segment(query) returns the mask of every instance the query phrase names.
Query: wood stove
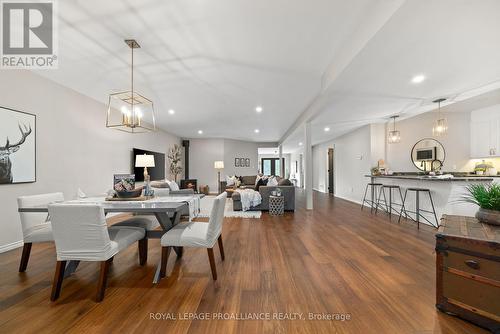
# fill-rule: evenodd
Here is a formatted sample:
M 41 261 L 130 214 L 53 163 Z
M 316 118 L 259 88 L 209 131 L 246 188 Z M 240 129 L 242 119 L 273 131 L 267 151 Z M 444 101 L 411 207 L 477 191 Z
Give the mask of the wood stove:
M 196 194 L 197 192 L 197 179 L 182 179 L 184 180 L 180 180 L 180 188 L 183 189 L 193 189 Z
M 180 181 L 180 188 L 183 189 L 193 189 L 195 193 L 198 193 L 197 180 L 198 179 L 190 179 L 189 176 L 189 144 L 190 144 L 189 140 L 183 140 L 181 145 L 185 148 L 184 151 L 185 179 L 181 180 Z

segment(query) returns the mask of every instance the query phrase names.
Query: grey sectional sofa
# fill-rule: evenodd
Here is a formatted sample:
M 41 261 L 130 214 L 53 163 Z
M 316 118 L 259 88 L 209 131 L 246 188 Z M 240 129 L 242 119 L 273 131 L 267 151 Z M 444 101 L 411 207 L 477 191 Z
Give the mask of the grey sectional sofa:
M 280 183 L 291 184 L 289 185 L 267 186 L 260 186 L 259 189 L 262 199 L 262 203 L 258 206 L 250 209 L 253 210 L 259 210 L 269 211 L 269 197 L 272 191 L 275 191 L 278 187 L 281 191 L 285 200 L 285 211 L 295 211 L 295 187 L 287 180 L 278 179 Z M 254 189 L 257 175 L 250 176 L 241 176 L 241 184 L 238 189 Z M 241 211 L 242 207 L 240 195 L 238 192 L 228 192 L 228 197 L 232 197 L 233 203 L 233 210 L 237 211 Z M 228 187 L 226 181 L 221 181 L 221 189 L 235 189 L 232 187 Z
M 284 197 L 285 203 L 284 207 L 285 211 L 295 211 L 295 188 L 292 184 L 292 186 L 259 186 L 259 193 L 261 194 L 262 200 L 261 204 L 257 206 L 250 209 L 251 210 L 258 210 L 269 211 L 269 197 L 272 191 L 274 191 L 278 188 L 280 189 Z M 242 211 L 242 205 L 240 195 L 237 191 L 232 194 L 233 206 L 233 211 Z

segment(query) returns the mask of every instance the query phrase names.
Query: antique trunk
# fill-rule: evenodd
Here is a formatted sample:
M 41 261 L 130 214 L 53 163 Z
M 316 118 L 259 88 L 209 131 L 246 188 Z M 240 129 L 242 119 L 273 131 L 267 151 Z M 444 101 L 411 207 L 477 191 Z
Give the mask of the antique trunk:
M 460 317 L 496 333 L 500 333 L 500 227 L 480 223 L 473 217 L 443 215 L 442 224 L 436 236 L 436 307 L 441 311 Z

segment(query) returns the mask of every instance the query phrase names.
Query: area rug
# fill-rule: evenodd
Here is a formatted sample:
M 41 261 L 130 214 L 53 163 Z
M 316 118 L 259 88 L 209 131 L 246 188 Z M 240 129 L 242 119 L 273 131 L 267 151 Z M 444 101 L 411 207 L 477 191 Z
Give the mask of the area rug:
M 233 218 L 248 218 L 257 219 L 261 217 L 261 211 L 233 211 L 233 205 L 232 201 L 229 197 L 226 201 L 225 208 L 224 217 Z M 209 217 L 212 208 L 213 202 L 216 196 L 206 196 L 200 200 L 200 212 L 198 217 Z

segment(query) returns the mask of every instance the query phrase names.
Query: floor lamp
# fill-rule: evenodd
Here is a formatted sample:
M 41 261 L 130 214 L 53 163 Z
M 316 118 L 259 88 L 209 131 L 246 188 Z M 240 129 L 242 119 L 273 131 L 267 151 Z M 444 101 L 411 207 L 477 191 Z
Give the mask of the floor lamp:
M 224 161 L 215 161 L 214 164 L 214 169 L 218 170 L 217 171 L 218 178 L 217 182 L 218 186 L 218 193 L 219 195 L 222 191 L 221 192 L 220 179 L 220 173 L 223 168 L 224 170 Z

